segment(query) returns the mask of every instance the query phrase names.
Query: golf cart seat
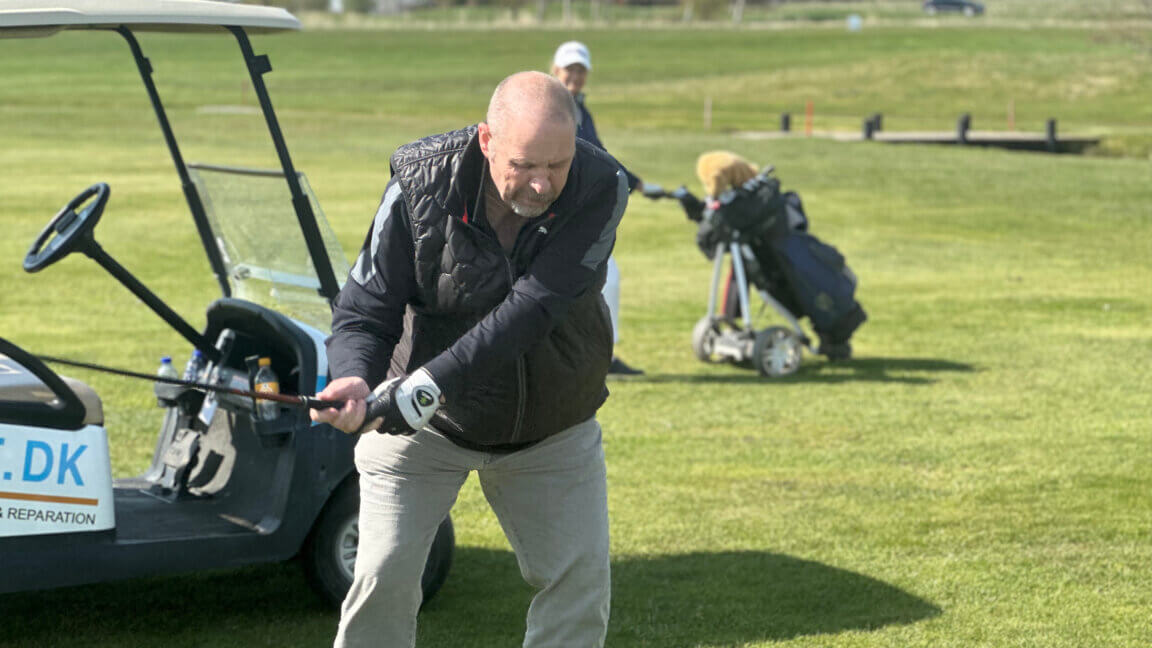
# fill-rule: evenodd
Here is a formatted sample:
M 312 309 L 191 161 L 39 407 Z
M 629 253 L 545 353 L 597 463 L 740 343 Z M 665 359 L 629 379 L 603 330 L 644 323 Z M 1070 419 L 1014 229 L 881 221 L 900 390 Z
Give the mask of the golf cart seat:
M 93 389 L 81 381 L 56 374 L 39 359 L 6 340 L 0 339 L 0 422 L 21 425 L 45 426 L 63 429 L 78 429 L 85 425 L 103 425 L 102 401 Z
M 74 392 L 84 406 L 85 414 L 83 421 L 84 425 L 103 425 L 104 421 L 103 419 L 102 402 L 97 393 L 89 385 L 71 377 L 61 375 L 60 377 L 69 388 Z

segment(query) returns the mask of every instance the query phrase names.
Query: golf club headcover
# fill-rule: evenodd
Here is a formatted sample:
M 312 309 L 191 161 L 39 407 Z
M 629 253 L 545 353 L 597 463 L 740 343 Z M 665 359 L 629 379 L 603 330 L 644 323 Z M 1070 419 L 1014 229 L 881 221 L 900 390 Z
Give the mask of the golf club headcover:
M 378 418 L 384 421 L 375 431 L 386 434 L 411 434 L 427 425 L 440 405 L 441 391 L 427 371 L 422 368 L 407 376 L 393 378 L 379 385 L 368 398 L 365 419 L 360 433 L 367 432 L 372 421 Z

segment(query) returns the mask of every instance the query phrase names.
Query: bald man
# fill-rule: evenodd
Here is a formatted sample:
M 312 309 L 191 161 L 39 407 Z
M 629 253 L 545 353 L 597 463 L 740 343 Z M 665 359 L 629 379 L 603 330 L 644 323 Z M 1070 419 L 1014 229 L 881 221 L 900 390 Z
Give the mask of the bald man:
M 360 435 L 355 451 L 361 490 L 360 537 L 354 581 L 342 610 L 336 646 L 414 646 L 422 569 L 438 525 L 448 513 L 469 473 L 473 470 L 517 557 L 522 575 L 537 591 L 528 612 L 524 647 L 603 646 L 608 620 L 610 584 L 605 464 L 596 412 L 606 399 L 605 377 L 612 357 L 612 328 L 600 291 L 629 189 L 619 164 L 601 150 L 575 137 L 578 111 L 569 92 L 555 78 L 535 71 L 508 76 L 494 91 L 485 122 L 461 130 L 427 137 L 399 148 L 391 158 L 392 175 L 360 254 L 334 306 L 333 333 L 327 342 L 332 381 L 319 397 L 348 400 L 342 409 L 313 412 L 314 419 Z

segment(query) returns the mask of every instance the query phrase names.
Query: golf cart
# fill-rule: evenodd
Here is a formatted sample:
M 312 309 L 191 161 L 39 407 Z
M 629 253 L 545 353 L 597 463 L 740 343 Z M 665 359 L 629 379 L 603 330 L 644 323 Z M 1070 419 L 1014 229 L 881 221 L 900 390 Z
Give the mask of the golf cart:
M 195 330 L 97 243 L 94 229 L 110 203 L 111 189 L 103 183 L 87 188 L 62 208 L 34 241 L 23 263 L 28 273 L 41 271 L 77 251 L 97 262 L 195 348 L 184 378 L 220 389 L 155 383 L 161 424 L 151 465 L 137 478 L 112 479 L 101 400 L 87 384 L 61 376 L 23 348 L 0 338 L 0 593 L 60 587 L 148 575 L 299 559 L 324 599 L 338 605 L 350 585 L 358 538 L 358 482 L 353 460 L 354 438 L 324 424 L 313 424 L 303 407 L 258 408 L 254 400 L 224 390 L 250 390 L 255 358 L 269 358 L 283 394 L 313 395 L 327 384 L 328 370 L 324 341 L 330 320 L 330 305 L 348 271 L 347 262 L 304 177 L 293 166 L 261 75 L 271 70 L 267 57 L 254 54 L 247 34 L 300 29 L 299 21 L 283 9 L 193 0 L 14 0 L 0 4 L 0 37 L 46 37 L 65 30 L 99 30 L 118 34 L 127 42 L 160 125 L 200 239 L 223 296 L 208 306 L 204 331 Z M 265 170 L 185 163 L 152 78 L 152 69 L 135 36 L 139 30 L 232 35 L 237 41 L 282 168 Z M 438 591 L 449 571 L 454 545 L 452 523 L 447 517 L 439 528 L 426 563 L 422 586 L 425 602 Z

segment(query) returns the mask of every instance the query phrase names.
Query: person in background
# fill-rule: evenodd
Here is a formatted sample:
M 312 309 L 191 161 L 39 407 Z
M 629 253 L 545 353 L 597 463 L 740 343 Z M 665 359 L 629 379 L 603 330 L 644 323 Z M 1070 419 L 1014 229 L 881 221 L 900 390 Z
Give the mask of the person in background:
M 578 108 L 580 118 L 577 129 L 577 137 L 585 140 L 602 150 L 606 150 L 598 136 L 593 119 L 585 104 L 583 89 L 591 68 L 590 54 L 586 45 L 577 41 L 569 41 L 560 45 L 554 54 L 551 72 L 572 94 Z M 620 273 L 613 256 L 608 259 L 608 274 L 602 293 L 609 308 L 612 323 L 614 344 L 619 343 L 620 283 Z M 623 362 L 614 352 L 609 373 L 616 375 L 641 375 L 643 371 L 632 367 Z M 640 178 L 621 166 L 628 179 L 628 187 L 630 191 L 642 184 Z

